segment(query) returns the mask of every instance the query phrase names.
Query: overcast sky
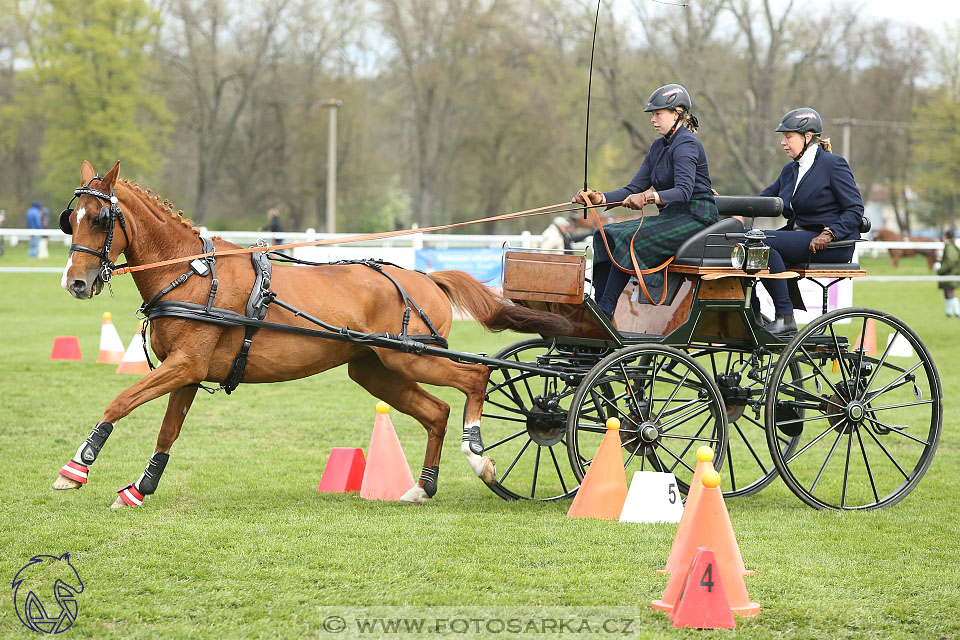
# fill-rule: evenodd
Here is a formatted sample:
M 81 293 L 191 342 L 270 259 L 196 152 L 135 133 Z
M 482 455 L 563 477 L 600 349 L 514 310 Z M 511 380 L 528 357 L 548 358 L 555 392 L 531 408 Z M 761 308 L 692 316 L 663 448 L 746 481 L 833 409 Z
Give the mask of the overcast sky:
M 915 23 L 939 33 L 941 26 L 945 23 L 956 23 L 960 18 L 960 1 L 956 0 L 861 0 L 855 5 L 861 7 L 864 14 L 876 17 Z

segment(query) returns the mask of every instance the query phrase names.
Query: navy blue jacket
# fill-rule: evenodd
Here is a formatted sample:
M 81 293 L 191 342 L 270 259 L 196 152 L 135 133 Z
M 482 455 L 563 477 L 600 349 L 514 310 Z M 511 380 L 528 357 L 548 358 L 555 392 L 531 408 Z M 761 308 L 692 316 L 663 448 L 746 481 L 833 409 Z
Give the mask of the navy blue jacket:
M 788 219 L 784 230 L 801 229 L 820 232 L 824 227 L 830 227 L 838 240 L 859 239 L 859 225 L 864 213 L 862 198 L 847 161 L 841 156 L 832 154 L 817 146 L 815 161 L 793 192 L 800 166 L 794 160 L 785 165 L 777 181 L 762 191 L 760 196 L 778 196 L 784 201 L 784 216 Z
M 706 156 L 703 146 L 696 136 L 684 127 L 680 127 L 672 136 L 669 145 L 665 144 L 666 139 L 662 136 L 653 142 L 639 170 L 629 184 L 622 188 L 604 194 L 607 202 L 620 202 L 630 195 L 643 192 L 652 186 L 665 204 L 686 204 L 694 197 L 707 198 L 713 202 L 713 197 Z

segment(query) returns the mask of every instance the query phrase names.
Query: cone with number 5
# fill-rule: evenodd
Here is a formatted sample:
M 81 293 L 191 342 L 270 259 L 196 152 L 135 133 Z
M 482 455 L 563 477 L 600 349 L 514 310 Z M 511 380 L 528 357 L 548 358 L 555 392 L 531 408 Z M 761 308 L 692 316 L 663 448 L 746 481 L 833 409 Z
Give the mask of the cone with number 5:
M 742 558 L 719 485 L 721 475 L 712 469 L 703 474 L 701 494 L 692 514 L 686 535 L 679 548 L 677 561 L 684 569 L 672 573 L 662 598 L 652 602 L 652 609 L 671 612 L 677 604 L 698 547 L 707 547 L 713 550 L 731 608 L 734 614 L 742 616 L 756 615 L 760 610 L 760 605 L 750 601 L 743 578 L 744 574 Z

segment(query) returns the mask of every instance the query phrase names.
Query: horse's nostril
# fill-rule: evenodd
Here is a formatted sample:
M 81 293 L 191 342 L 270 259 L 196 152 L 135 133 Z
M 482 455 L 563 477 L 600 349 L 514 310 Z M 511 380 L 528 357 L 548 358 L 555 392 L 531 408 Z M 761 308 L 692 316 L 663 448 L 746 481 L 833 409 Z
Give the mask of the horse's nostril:
M 70 287 L 77 292 L 83 292 L 86 288 L 86 283 L 82 280 L 74 280 Z

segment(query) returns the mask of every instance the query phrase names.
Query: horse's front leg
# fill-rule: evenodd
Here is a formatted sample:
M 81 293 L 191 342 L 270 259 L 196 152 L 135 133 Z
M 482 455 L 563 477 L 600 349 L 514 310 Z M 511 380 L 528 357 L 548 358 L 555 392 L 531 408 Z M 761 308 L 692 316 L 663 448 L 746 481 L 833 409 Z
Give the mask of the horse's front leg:
M 169 356 L 156 368 L 120 394 L 108 405 L 101 420 L 94 428 L 90 436 L 81 444 L 73 458 L 61 468 L 59 476 L 52 487 L 57 490 L 76 489 L 87 483 L 89 468 L 95 461 L 117 422 L 141 404 L 180 388 L 187 384 L 200 382 L 207 372 L 199 370 L 198 364 L 204 360 L 177 353 Z
M 155 451 L 151 457 L 144 472 L 138 480 L 118 490 L 118 496 L 111 507 L 119 508 L 125 505 L 132 506 L 141 506 L 145 497 L 155 492 L 169 458 L 169 453 L 175 440 L 177 439 L 186 416 L 198 390 L 198 385 L 180 388 L 170 392 L 167 409 L 158 436 Z

